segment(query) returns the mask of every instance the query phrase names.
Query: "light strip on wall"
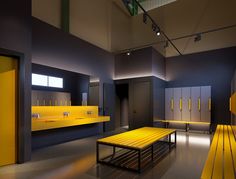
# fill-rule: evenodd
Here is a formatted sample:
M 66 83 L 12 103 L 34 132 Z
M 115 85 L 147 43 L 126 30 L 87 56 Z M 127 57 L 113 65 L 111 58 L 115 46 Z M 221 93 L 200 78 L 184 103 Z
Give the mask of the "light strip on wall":
M 117 77 L 113 78 L 113 80 L 117 80 L 128 79 L 136 78 L 147 77 L 156 77 L 165 81 L 166 81 L 166 79 L 162 77 L 150 74 L 135 74 L 133 75 L 118 75 Z

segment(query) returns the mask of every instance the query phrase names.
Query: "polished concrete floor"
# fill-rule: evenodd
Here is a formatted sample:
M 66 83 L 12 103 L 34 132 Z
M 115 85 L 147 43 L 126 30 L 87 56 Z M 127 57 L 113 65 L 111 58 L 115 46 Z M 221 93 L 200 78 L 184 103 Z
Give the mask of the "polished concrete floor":
M 22 179 L 32 178 L 41 179 L 68 179 L 72 178 L 87 179 L 102 178 L 106 179 L 113 178 L 129 179 L 138 178 L 145 178 L 150 179 L 155 178 L 172 179 L 199 179 L 209 150 L 211 137 L 210 134 L 177 132 L 177 147 L 173 149 L 157 163 L 140 174 L 115 168 L 109 166 L 105 166 L 100 164 L 96 164 L 96 148 L 95 143 L 96 139 L 103 136 L 95 137 L 91 137 L 41 149 L 33 152 L 31 161 L 24 164 L 14 165 L 2 167 L 0 169 L 0 178 L 7 179 L 15 179 L 13 178 Z M 102 154 L 106 154 L 110 152 L 110 148 L 104 147 L 100 150 Z

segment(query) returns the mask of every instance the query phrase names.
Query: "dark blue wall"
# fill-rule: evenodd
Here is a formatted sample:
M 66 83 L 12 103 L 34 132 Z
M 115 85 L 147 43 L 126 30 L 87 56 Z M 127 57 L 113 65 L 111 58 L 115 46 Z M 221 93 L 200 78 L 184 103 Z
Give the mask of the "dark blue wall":
M 195 86 L 199 86 L 208 85 L 212 86 L 212 121 L 215 123 L 229 124 L 230 120 L 229 103 L 229 99 L 231 91 L 231 82 L 236 64 L 236 47 L 231 47 L 233 48 L 229 48 L 211 51 L 193 54 L 175 57 L 167 58 L 166 61 L 166 75 L 168 82 L 166 87 L 174 87 Z
M 62 89 L 56 88 L 52 88 L 36 86 L 32 86 L 32 90 L 52 91 L 67 92 L 71 93 L 71 99 L 72 105 L 81 105 L 82 97 L 82 92 L 88 92 L 89 82 L 89 76 L 87 75 L 72 72 L 64 70 L 36 64 L 32 64 L 32 73 L 54 76 L 63 78 L 64 84 L 64 88 Z M 89 124 L 91 125 L 86 125 L 70 127 L 40 131 L 32 132 L 32 148 L 33 150 L 65 142 L 90 136 L 99 134 L 101 131 L 102 124 Z
M 29 95 L 31 88 L 31 25 L 31 0 L 22 0 L 18 1 L 14 0 L 8 0 L 6 1 L 1 1 L 0 5 L 0 54 L 3 55 L 5 54 L 1 49 L 7 49 L 10 55 L 14 52 L 22 54 L 20 65 L 20 79 L 21 89 L 20 89 L 23 94 L 19 96 L 20 100 L 20 108 L 21 110 L 19 115 L 21 116 L 18 120 L 18 157 L 18 162 L 23 162 L 31 159 L 31 99 Z M 16 55 L 17 59 L 19 57 L 17 53 Z
M 33 132 L 32 135 L 32 150 L 34 150 L 49 146 L 58 144 L 71 141 L 74 140 L 83 138 L 95 135 L 98 135 L 101 131 L 102 133 L 102 124 L 100 123 L 96 124 L 92 124 L 77 126 L 67 127 L 63 128 L 46 130 Z

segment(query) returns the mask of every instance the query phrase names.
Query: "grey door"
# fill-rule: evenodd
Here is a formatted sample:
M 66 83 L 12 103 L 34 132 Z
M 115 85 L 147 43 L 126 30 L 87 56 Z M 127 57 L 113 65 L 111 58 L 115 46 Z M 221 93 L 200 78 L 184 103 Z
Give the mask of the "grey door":
M 210 122 L 211 120 L 211 87 L 209 86 L 202 86 L 201 89 L 201 102 L 200 100 L 201 104 L 201 121 L 204 122 Z
M 134 128 L 139 128 L 145 126 L 150 126 L 151 124 L 152 119 L 151 118 L 151 112 L 150 112 L 152 107 L 151 104 L 151 94 L 150 96 L 151 90 L 151 82 L 147 81 L 133 81 L 132 83 L 131 94 L 132 95 L 130 95 L 132 99 L 131 104 L 132 105 L 131 109 L 132 115 L 132 124 L 130 124 L 131 129 Z
M 108 116 L 110 116 L 110 121 L 105 123 L 104 128 L 105 131 L 111 131 L 115 129 L 115 89 L 114 84 L 104 83 L 103 86 L 103 115 Z
M 174 109 L 173 102 L 174 102 L 173 99 L 174 101 L 173 96 L 173 88 L 166 88 L 165 91 L 165 119 L 168 120 L 173 120 L 173 107 Z
M 200 103 L 199 105 L 200 99 L 200 87 L 191 87 L 191 101 L 192 105 L 191 110 L 191 121 L 200 121 L 201 116 L 200 115 Z
M 191 113 L 191 106 L 190 106 L 191 104 L 190 99 L 191 101 L 190 97 L 191 99 L 191 88 L 189 87 L 185 87 L 183 88 L 182 89 L 182 120 L 185 121 L 190 121 Z
M 175 88 L 173 89 L 174 99 L 174 113 L 173 117 L 174 115 L 174 120 L 182 120 L 182 117 L 180 105 L 181 95 L 182 97 L 181 92 L 181 88 Z

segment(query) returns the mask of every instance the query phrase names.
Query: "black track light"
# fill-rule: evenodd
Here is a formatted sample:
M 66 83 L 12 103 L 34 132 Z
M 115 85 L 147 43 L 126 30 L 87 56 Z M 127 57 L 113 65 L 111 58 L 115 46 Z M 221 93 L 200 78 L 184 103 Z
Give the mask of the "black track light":
M 127 56 L 130 56 L 131 52 L 129 50 L 127 53 Z
M 155 33 L 157 29 L 157 28 L 156 24 L 153 23 L 152 25 L 152 29 Z
M 152 25 L 152 29 L 156 34 L 158 36 L 162 35 L 161 34 L 160 29 L 157 25 L 153 23 Z
M 194 42 L 197 42 L 201 40 L 201 34 L 197 34 L 195 38 L 194 37 Z
M 167 40 L 164 45 L 164 49 L 165 48 L 169 47 L 169 42 Z
M 147 14 L 145 12 L 143 15 L 143 23 L 147 24 Z

